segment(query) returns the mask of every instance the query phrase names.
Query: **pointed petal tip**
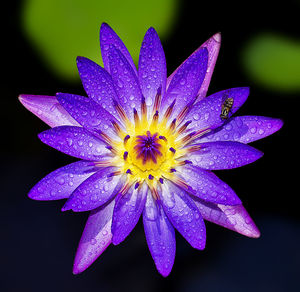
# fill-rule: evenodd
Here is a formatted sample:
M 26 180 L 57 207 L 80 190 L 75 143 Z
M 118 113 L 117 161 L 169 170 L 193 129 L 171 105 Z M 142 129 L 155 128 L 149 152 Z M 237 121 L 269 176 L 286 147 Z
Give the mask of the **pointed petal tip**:
M 260 238 L 261 234 L 259 230 L 258 229 L 257 227 L 255 231 L 253 231 L 252 236 L 254 238 Z
M 111 28 L 106 22 L 102 22 L 102 25 L 101 23 L 100 29 L 105 28 Z
M 82 262 L 78 261 L 77 257 L 76 256 L 74 261 L 72 273 L 75 275 L 77 275 L 85 271 L 90 265 L 83 264 Z
M 284 124 L 284 121 L 283 120 L 278 118 L 274 118 L 274 121 L 278 122 L 277 123 L 277 128 L 276 126 L 277 130 L 276 131 L 280 130 Z
M 66 202 L 61 209 L 62 213 L 63 212 L 73 209 L 69 206 L 68 202 Z
M 34 191 L 30 191 L 27 196 L 29 196 L 27 197 L 33 200 L 39 200 L 37 197 L 36 193 Z
M 260 237 L 261 235 L 260 231 L 259 230 L 255 224 L 253 221 L 250 227 L 249 225 L 249 228 L 244 230 L 235 230 L 241 234 L 250 238 L 254 238 L 256 239 Z
M 193 248 L 200 250 L 204 250 L 206 246 L 206 238 L 205 240 L 194 244 L 193 245 L 190 243 Z
M 152 27 L 149 27 L 146 33 L 146 34 L 150 33 L 153 34 L 158 35 L 158 34 L 154 27 L 150 26 Z
M 29 109 L 28 106 L 30 106 L 36 97 L 35 95 L 21 94 L 18 97 L 18 99 L 23 106 L 28 109 Z
M 162 268 L 164 269 L 160 268 L 158 270 L 158 266 L 157 269 L 161 276 L 163 276 L 165 278 L 171 273 L 172 267 L 171 265 L 171 268 Z
M 23 104 L 24 100 L 26 100 L 26 96 L 24 94 L 20 94 L 18 97 L 19 101 Z
M 116 236 L 112 236 L 112 244 L 115 245 L 115 246 L 120 244 L 123 240 L 119 240 L 121 239 L 114 237 Z
M 88 58 L 81 56 L 77 56 L 76 58 L 76 62 L 77 64 L 82 62 L 84 60 Z
M 217 32 L 219 33 L 214 34 L 213 37 L 216 42 L 220 43 L 221 41 L 221 32 Z

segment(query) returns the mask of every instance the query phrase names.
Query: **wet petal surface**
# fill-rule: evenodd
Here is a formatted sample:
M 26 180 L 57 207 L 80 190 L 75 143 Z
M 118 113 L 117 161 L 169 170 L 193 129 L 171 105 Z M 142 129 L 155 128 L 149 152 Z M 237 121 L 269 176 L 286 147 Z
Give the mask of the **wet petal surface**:
M 201 138 L 201 142 L 218 141 L 235 141 L 243 143 L 249 143 L 263 138 L 272 134 L 277 131 L 281 128 L 283 124 L 282 120 L 274 118 L 259 116 L 238 116 L 231 119 L 221 127 L 210 133 L 206 135 Z
M 156 32 L 152 27 L 147 32 L 145 36 L 141 47 L 139 60 L 138 73 L 139 82 L 147 105 L 150 109 L 153 106 L 156 95 L 160 90 L 162 98 L 164 97 L 166 84 L 166 62 L 164 52 L 159 38 Z
M 113 216 L 112 227 L 111 229 L 113 234 L 112 243 L 116 245 L 122 242 L 130 233 L 136 225 L 143 211 L 147 195 L 148 190 L 148 186 L 144 182 L 143 186 L 137 188 L 134 184 L 125 195 L 118 194 L 116 201 Z
M 219 52 L 221 43 L 221 34 L 217 33 L 200 46 L 197 50 L 190 55 L 167 79 L 167 89 L 170 84 L 175 74 L 184 63 L 190 59 L 196 54 L 197 54 L 200 49 L 205 48 L 207 49 L 208 53 L 208 60 L 207 67 L 205 75 L 205 77 L 199 90 L 197 95 L 199 100 L 206 96 L 206 95 L 209 85 Z
M 164 183 L 162 186 L 162 193 L 160 197 L 161 199 L 163 208 L 168 218 L 172 224 L 191 245 L 193 247 L 201 250 L 205 248 L 206 236 L 206 231 L 204 222 L 200 213 L 198 209 L 193 201 L 187 194 L 187 193 L 172 183 Z
M 19 96 L 20 102 L 31 112 L 51 127 L 55 127 L 64 125 L 79 126 L 79 125 L 68 113 L 59 103 L 55 96 L 33 95 L 27 95 L 23 94 Z
M 84 181 L 98 170 L 93 162 L 87 161 L 78 161 L 60 168 L 52 172 L 45 177 L 34 186 L 30 191 L 28 195 L 31 199 L 38 200 L 57 200 L 61 199 L 68 198 L 75 189 Z
M 192 152 L 189 156 L 189 160 L 196 166 L 206 169 L 215 170 L 226 169 L 230 169 L 240 167 L 251 163 L 262 157 L 263 153 L 260 151 L 252 147 L 242 143 L 237 142 L 225 141 L 218 142 L 212 142 L 197 144 L 201 147 L 200 150 Z
M 142 99 L 142 94 L 137 77 L 135 73 L 126 59 L 119 50 L 114 47 L 115 46 L 110 46 L 109 53 L 109 62 L 111 74 L 113 80 L 115 84 L 116 91 L 119 97 L 119 101 L 121 105 L 124 109 L 129 118 L 133 121 L 133 110 L 135 107 L 139 114 L 140 112 L 140 107 Z
M 114 87 L 112 79 L 109 73 L 100 66 L 92 61 L 86 58 L 82 57 L 77 57 L 77 65 L 80 77 L 84 88 L 88 96 L 100 105 L 111 114 L 117 117 L 116 110 L 115 110 L 113 101 L 117 99 L 117 94 Z
M 100 43 L 101 51 L 104 67 L 107 71 L 111 73 L 110 69 L 111 70 L 109 62 L 109 49 L 110 45 L 112 45 L 118 49 L 124 56 L 134 72 L 136 75 L 136 68 L 133 61 L 131 56 L 126 47 L 122 41 L 119 37 L 112 29 L 108 24 L 104 23 L 101 25 L 100 32 Z
M 73 272 L 75 274 L 81 273 L 91 265 L 103 252 L 107 248 L 111 242 L 112 235 L 111 232 L 111 226 L 113 210 L 115 202 L 113 199 L 111 202 L 92 211 L 91 212 L 88 219 L 86 224 L 81 238 L 79 244 L 74 261 Z
M 192 57 L 184 62 L 176 72 L 173 77 L 167 90 L 165 97 L 162 101 L 162 107 L 163 111 L 168 108 L 176 98 L 176 101 L 172 116 L 176 117 L 186 105 L 194 102 L 204 79 L 207 67 L 208 53 L 206 48 L 202 48 L 195 53 Z
M 151 194 L 149 192 L 143 214 L 143 221 L 145 234 L 148 246 L 152 257 L 155 263 L 157 270 L 165 277 L 169 275 L 173 266 L 175 257 L 176 245 L 175 236 L 175 232 L 173 227 L 166 216 L 162 207 L 159 203 L 155 201 Z
M 101 160 L 102 156 L 109 154 L 111 152 L 106 148 L 106 144 L 85 129 L 80 127 L 66 126 L 62 126 L 41 132 L 38 136 L 42 142 L 62 152 L 75 157 L 83 159 L 90 160 L 94 161 Z
M 242 205 L 231 206 L 227 206 L 219 204 L 215 204 L 203 201 L 198 198 L 194 198 L 195 203 L 200 210 L 200 212 L 204 219 L 232 230 L 249 237 L 253 237 L 256 238 L 260 236 L 260 232 L 246 210 Z
M 245 87 L 241 87 L 239 88 L 233 88 L 221 91 L 209 96 L 202 100 L 198 102 L 192 107 L 185 120 L 186 121 L 192 121 L 191 127 L 198 130 L 209 128 L 214 129 L 224 124 L 226 120 L 221 118 L 222 108 L 225 102 L 229 98 L 233 98 L 233 104 L 229 111 L 228 118 L 238 110 L 246 100 L 249 94 L 249 88 Z
M 73 118 L 84 127 L 89 130 L 103 132 L 108 135 L 112 138 L 116 139 L 117 135 L 113 129 L 112 122 L 118 122 L 112 115 L 101 106 L 89 98 L 77 95 L 72 94 L 58 93 L 57 98 L 62 106 L 66 109 Z
M 84 181 L 72 194 L 68 200 L 63 207 L 61 211 L 72 210 L 76 212 L 87 211 L 92 210 L 104 204 L 117 194 L 123 185 L 123 183 L 119 176 L 109 176 L 117 168 L 111 167 L 101 169 L 96 173 Z
M 195 196 L 200 198 L 206 201 L 220 204 L 233 205 L 241 204 L 240 200 L 232 189 L 215 175 L 211 172 L 192 165 L 188 165 L 180 170 L 179 174 L 184 180 L 188 186 L 188 191 Z

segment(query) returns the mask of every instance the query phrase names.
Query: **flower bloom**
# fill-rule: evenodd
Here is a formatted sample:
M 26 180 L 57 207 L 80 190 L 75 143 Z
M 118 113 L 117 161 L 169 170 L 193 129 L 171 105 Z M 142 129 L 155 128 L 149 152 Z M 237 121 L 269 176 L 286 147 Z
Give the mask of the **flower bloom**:
M 81 160 L 58 169 L 46 176 L 30 190 L 29 197 L 36 200 L 49 200 L 68 199 L 61 210 L 91 211 L 79 244 L 74 264 L 74 273 L 80 273 L 92 264 L 110 243 L 119 244 L 128 236 L 142 215 L 145 233 L 149 249 L 158 270 L 163 276 L 167 276 L 172 268 L 175 256 L 175 228 L 193 247 L 201 250 L 205 248 L 206 236 L 204 219 L 251 237 L 259 237 L 259 231 L 233 190 L 210 170 L 231 169 L 255 162 L 263 153 L 246 144 L 274 133 L 282 126 L 282 120 L 258 116 L 232 116 L 247 99 L 250 89 L 243 87 L 224 90 L 205 97 L 220 47 L 220 34 L 216 34 L 202 45 L 167 78 L 166 63 L 163 48 L 156 32 L 152 27 L 146 32 L 141 48 L 139 62 L 137 70 L 129 53 L 122 41 L 107 24 L 102 24 L 100 32 L 100 42 L 104 68 L 84 57 L 77 57 L 77 64 L 80 77 L 88 97 L 64 93 L 59 93 L 55 96 L 20 95 L 20 100 L 24 106 L 48 124 L 52 128 L 39 134 L 41 141 L 58 150 Z

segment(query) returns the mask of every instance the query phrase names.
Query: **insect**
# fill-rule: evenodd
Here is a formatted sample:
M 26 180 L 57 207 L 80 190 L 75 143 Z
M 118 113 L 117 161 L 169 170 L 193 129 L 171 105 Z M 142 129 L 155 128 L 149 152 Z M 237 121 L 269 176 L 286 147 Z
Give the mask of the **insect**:
M 233 106 L 234 100 L 233 98 L 227 98 L 222 105 L 220 117 L 223 121 L 224 120 L 228 119 L 228 116 Z

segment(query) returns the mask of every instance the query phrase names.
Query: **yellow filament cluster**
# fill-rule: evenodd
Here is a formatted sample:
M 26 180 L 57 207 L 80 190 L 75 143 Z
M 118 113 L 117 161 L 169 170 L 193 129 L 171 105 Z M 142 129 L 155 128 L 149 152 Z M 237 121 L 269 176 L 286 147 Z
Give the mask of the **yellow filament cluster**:
M 159 121 L 158 113 L 154 113 L 153 118 L 148 121 L 146 118 L 146 113 L 142 114 L 141 120 L 139 117 L 135 116 L 135 123 L 133 124 L 127 120 L 125 131 L 118 131 L 118 134 L 122 140 L 122 142 L 114 142 L 113 146 L 117 153 L 117 156 L 114 161 L 114 165 L 118 167 L 122 172 L 128 174 L 129 183 L 140 182 L 146 181 L 151 189 L 155 187 L 160 178 L 169 178 L 173 175 L 171 169 L 173 169 L 180 163 L 176 159 L 184 155 L 184 151 L 176 140 L 178 136 L 171 122 L 169 125 L 166 117 Z M 162 154 L 156 156 L 157 161 L 155 162 L 151 160 L 144 162 L 142 158 L 137 158 L 137 152 L 135 148 L 137 144 L 137 136 L 142 136 L 146 135 L 149 130 L 152 136 L 157 132 L 157 137 L 162 136 L 157 142 L 161 145 L 159 149 Z

